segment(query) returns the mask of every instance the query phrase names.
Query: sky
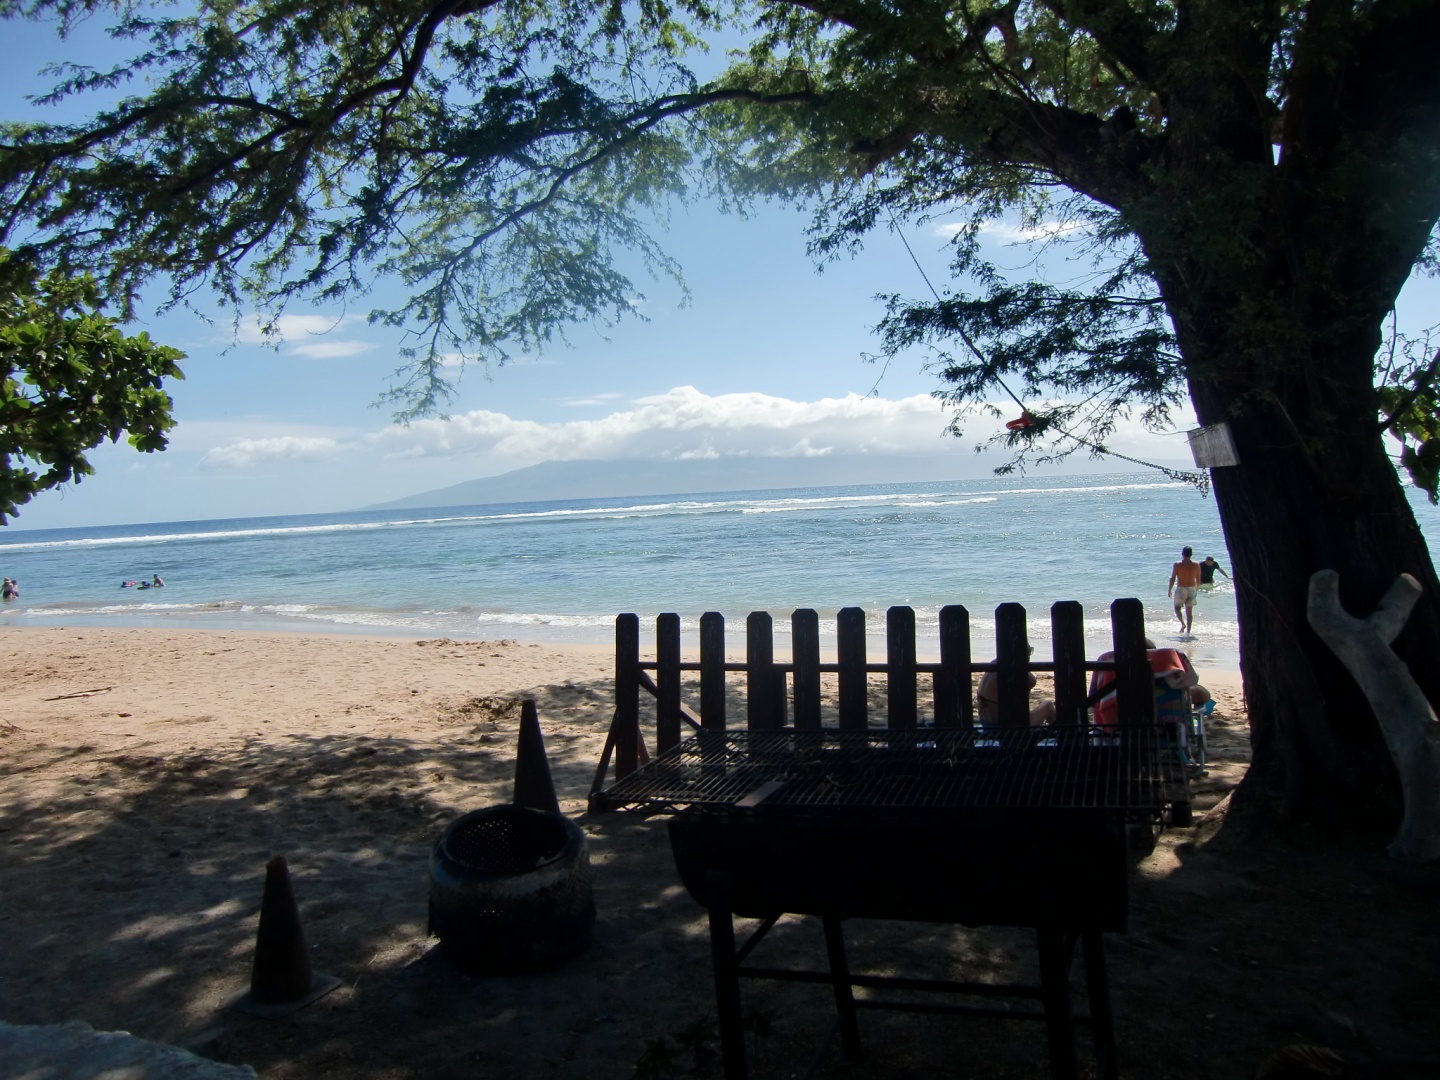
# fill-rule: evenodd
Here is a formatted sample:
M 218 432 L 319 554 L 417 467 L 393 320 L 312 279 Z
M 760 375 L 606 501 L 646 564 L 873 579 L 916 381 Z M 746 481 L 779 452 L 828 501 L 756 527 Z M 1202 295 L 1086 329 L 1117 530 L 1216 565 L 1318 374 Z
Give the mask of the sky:
M 344 511 L 556 459 L 845 454 L 953 457 L 956 478 L 986 476 L 999 459 L 976 457 L 974 445 L 993 431 L 998 421 L 973 417 L 960 440 L 944 434 L 951 415 L 931 394 L 941 385 L 921 353 L 902 355 L 884 369 L 865 358 L 880 345 L 872 330 L 883 314 L 882 294 L 925 295 L 927 285 L 900 236 L 874 233 L 859 256 L 818 268 L 805 249 L 805 212 L 770 205 L 743 219 L 702 203 L 676 215 L 662 243 L 684 266 L 690 302 L 669 282 L 638 281 L 637 318 L 610 329 L 579 325 L 567 331 L 568 341 L 486 373 L 473 367 L 462 373 L 448 417 L 395 426 L 375 403 L 399 363 L 400 331 L 366 324 L 369 307 L 395 302 L 395 286 L 377 281 L 373 296 L 346 309 L 289 307 L 278 346 L 265 345 L 252 315 L 237 325 L 224 311 L 151 313 L 128 328 L 185 351 L 184 380 L 169 385 L 178 422 L 166 452 L 148 455 L 108 443 L 89 454 L 96 475 L 26 504 L 9 528 L 22 529 Z M 0 115 L 9 120 L 42 115 L 24 99 L 48 84 L 34 71 L 60 57 L 98 65 L 119 55 L 99 33 L 86 29 L 62 45 L 43 24 L 6 23 L 8 65 L 0 77 Z M 1152 434 L 1128 423 L 1106 444 L 1128 455 L 1173 466 L 1191 466 L 1184 430 L 1195 425 L 1187 408 L 1170 433 Z M 936 285 L 946 282 L 948 224 L 940 219 L 904 232 L 916 259 Z M 1432 322 L 1440 291 L 1432 280 L 1410 283 L 1400 305 L 1402 325 L 1417 329 Z M 984 243 L 1001 266 L 1020 268 L 1031 259 L 1018 231 L 999 226 Z M 1095 469 L 1082 451 L 1069 467 Z M 1132 468 L 1112 460 L 1099 468 Z

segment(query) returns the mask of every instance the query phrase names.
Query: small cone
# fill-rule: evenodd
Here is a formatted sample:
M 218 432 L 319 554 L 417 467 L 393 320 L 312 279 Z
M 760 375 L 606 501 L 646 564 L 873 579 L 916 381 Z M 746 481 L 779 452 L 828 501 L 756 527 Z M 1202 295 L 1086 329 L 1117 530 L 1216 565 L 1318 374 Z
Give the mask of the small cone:
M 266 876 L 258 929 L 250 990 L 237 1003 L 248 1011 L 264 1015 L 282 1015 L 315 1001 L 340 983 L 338 979 L 313 972 L 285 857 L 277 856 L 266 863 Z
M 277 1004 L 293 1001 L 305 995 L 310 989 L 312 973 L 307 946 L 288 872 L 288 863 L 282 855 L 267 862 L 265 884 L 259 923 L 251 985 L 251 998 L 259 1004 Z
M 544 746 L 534 700 L 527 699 L 523 702 L 517 750 L 517 757 L 512 802 L 517 805 L 558 814 L 560 810 Z

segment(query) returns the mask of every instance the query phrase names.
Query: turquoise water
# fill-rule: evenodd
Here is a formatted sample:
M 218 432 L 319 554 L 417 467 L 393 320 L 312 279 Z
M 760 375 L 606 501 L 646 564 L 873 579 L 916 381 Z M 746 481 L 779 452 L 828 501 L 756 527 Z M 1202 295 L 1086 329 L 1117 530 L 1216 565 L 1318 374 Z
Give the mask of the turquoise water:
M 1213 499 L 1145 472 L 1099 476 L 1008 479 L 518 504 L 415 511 L 368 512 L 0 533 L 0 571 L 20 582 L 21 599 L 0 608 L 0 625 L 105 625 L 342 632 L 610 643 L 617 612 L 637 611 L 645 629 L 662 610 L 680 613 L 686 649 L 695 649 L 698 617 L 706 609 L 724 612 L 732 644 L 743 648 L 744 615 L 763 608 L 775 616 L 780 653 L 788 649 L 788 615 L 796 606 L 818 609 L 826 642 L 833 641 L 834 612 L 845 605 L 865 607 L 876 659 L 883 654 L 884 609 L 898 603 L 916 608 L 921 658 L 935 657 L 937 609 L 952 602 L 969 608 L 975 655 L 992 653 L 995 605 L 1013 600 L 1026 606 L 1038 658 L 1048 653 L 1048 608 L 1057 599 L 1081 601 L 1093 654 L 1108 646 L 1108 603 L 1132 595 L 1145 601 L 1147 625 L 1158 640 L 1176 632 L 1165 583 L 1183 544 L 1230 567 Z M 1219 589 L 1201 600 L 1189 649 L 1197 663 L 1234 668 L 1238 646 L 1233 590 L 1223 579 Z M 120 589 L 120 581 L 158 574 L 167 582 L 163 590 Z

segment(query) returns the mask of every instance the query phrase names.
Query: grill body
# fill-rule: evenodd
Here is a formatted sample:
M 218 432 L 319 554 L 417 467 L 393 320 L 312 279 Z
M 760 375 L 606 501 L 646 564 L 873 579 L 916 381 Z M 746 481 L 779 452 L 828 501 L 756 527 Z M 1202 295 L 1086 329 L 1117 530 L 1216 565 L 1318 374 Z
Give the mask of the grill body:
M 1092 1026 L 1101 1076 L 1117 1076 L 1101 933 L 1126 927 L 1125 829 L 1129 822 L 1150 822 L 1186 791 L 1183 767 L 1165 728 L 1135 724 L 1116 729 L 1064 728 L 701 731 L 604 791 L 602 805 L 677 809 L 668 830 L 678 871 L 690 895 L 709 910 L 721 1035 L 727 1080 L 747 1075 L 738 980 L 746 977 L 829 983 L 834 989 L 844 1049 L 859 1054 L 857 1009 L 913 1007 L 854 997 L 854 987 L 940 990 L 973 996 L 1017 996 L 1041 1000 L 1042 1013 L 958 1005 L 930 1009 L 1042 1021 L 1046 1024 L 1053 1077 L 1070 1080 L 1078 1075 L 1069 987 L 1070 962 L 1077 941 L 1083 946 Z M 1036 988 L 850 975 L 841 926 L 849 917 L 1034 928 L 1042 982 Z M 747 968 L 744 960 L 783 913 L 817 916 L 824 925 L 829 972 Z M 736 951 L 734 915 L 763 920 L 753 937 Z
M 694 900 L 709 908 L 715 899 L 709 884 L 717 871 L 729 877 L 729 908 L 735 915 L 763 919 L 780 912 L 844 919 L 867 918 L 1028 927 L 1047 925 L 1073 932 L 1124 930 L 1126 895 L 1123 825 L 1094 812 L 1068 814 L 1039 810 L 797 814 L 759 809 L 726 813 L 685 812 L 669 821 L 670 841 L 680 877 Z

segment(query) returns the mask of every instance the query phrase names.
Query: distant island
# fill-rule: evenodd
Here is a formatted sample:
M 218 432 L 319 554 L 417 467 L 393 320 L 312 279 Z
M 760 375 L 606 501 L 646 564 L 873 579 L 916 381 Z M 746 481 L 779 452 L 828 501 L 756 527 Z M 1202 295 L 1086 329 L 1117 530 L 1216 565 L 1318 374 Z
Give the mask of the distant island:
M 367 510 L 398 510 L 505 503 L 875 484 L 990 478 L 997 457 L 959 452 L 925 457 L 875 456 L 704 459 L 683 461 L 647 460 L 549 462 L 363 507 Z M 1130 471 L 1111 462 L 1096 462 L 1081 459 L 1062 471 L 1074 474 Z

